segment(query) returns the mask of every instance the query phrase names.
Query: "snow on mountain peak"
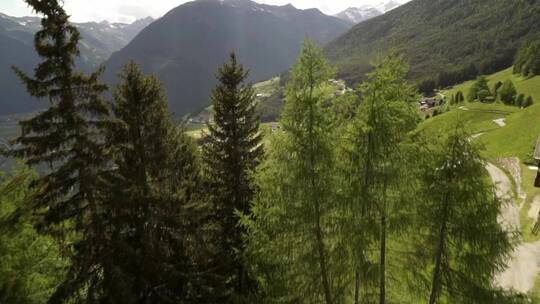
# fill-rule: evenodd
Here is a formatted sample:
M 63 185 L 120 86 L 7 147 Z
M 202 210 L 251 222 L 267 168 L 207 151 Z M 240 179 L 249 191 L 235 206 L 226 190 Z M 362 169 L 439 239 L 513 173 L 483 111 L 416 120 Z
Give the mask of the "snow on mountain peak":
M 335 17 L 339 18 L 346 21 L 353 23 L 359 23 L 378 16 L 390 11 L 397 7 L 401 6 L 404 3 L 410 0 L 387 0 L 375 5 L 371 5 L 365 4 L 358 7 L 351 7 L 342 12 L 335 15 Z

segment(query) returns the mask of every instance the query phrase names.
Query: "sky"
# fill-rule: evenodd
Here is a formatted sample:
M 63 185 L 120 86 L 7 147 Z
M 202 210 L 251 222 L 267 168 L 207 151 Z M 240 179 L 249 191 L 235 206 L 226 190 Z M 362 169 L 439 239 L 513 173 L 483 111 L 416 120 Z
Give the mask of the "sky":
M 150 16 L 157 18 L 161 17 L 170 10 L 188 1 L 189 0 L 63 0 L 67 11 L 71 14 L 72 21 L 76 22 L 97 21 L 124 22 L 129 23 L 138 19 Z M 386 0 L 255 0 L 256 2 L 275 5 L 284 5 L 290 3 L 296 7 L 304 9 L 315 7 L 328 14 L 335 14 L 349 7 L 357 7 L 368 4 L 375 5 L 380 3 Z M 25 16 L 32 15 L 32 12 L 23 0 L 0 0 L 0 12 L 12 16 Z M 399 0 L 399 2 L 406 2 L 406 0 Z

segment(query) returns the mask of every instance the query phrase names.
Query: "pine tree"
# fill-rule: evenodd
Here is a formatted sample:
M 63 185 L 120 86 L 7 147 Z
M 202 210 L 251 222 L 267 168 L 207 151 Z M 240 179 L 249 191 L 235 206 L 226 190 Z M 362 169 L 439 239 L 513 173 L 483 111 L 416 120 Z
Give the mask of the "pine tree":
M 204 235 L 201 219 L 203 208 L 199 201 L 200 171 L 194 145 L 181 128 L 174 126 L 170 120 L 163 88 L 155 77 L 143 75 L 135 63 L 131 62 L 124 69 L 120 77 L 121 81 L 116 90 L 113 108 L 115 119 L 111 126 L 108 137 L 114 152 L 115 172 L 111 190 L 114 203 L 111 207 L 113 248 L 111 253 L 115 267 L 114 280 L 107 281 L 107 297 L 125 303 L 177 303 L 185 301 L 195 304 L 198 291 L 193 290 L 204 278 L 197 273 L 203 270 L 195 258 L 204 256 L 205 248 L 202 244 L 193 240 L 201 241 Z M 213 299 L 207 294 L 207 302 Z M 194 231 L 196 226 L 200 231 Z
M 524 109 L 525 108 L 532 106 L 534 103 L 533 97 L 532 96 L 528 96 L 525 100 L 522 105 Z
M 479 76 L 476 81 L 471 87 L 468 93 L 468 94 L 467 98 L 469 102 L 477 101 L 484 102 L 492 95 L 489 88 L 487 78 L 484 76 Z
M 355 118 L 346 131 L 342 132 L 345 136 L 339 159 L 342 160 L 340 176 L 344 179 L 340 183 L 345 189 L 345 197 L 348 202 L 350 218 L 344 221 L 349 227 L 344 238 L 348 240 L 357 262 L 356 266 L 355 303 L 359 303 L 360 287 L 366 292 L 371 283 L 369 273 L 377 272 L 379 304 L 386 303 L 387 241 L 388 235 L 393 232 L 389 227 L 396 227 L 396 220 L 402 207 L 397 207 L 396 201 L 401 198 L 394 196 L 403 180 L 399 178 L 405 172 L 403 163 L 403 149 L 400 144 L 405 141 L 410 131 L 414 130 L 419 121 L 415 106 L 417 98 L 415 90 L 404 80 L 408 69 L 401 57 L 392 54 L 380 62 L 376 67 L 375 71 L 368 75 L 367 81 L 360 87 L 361 103 Z M 378 242 L 378 262 L 369 261 L 369 252 L 375 250 Z
M 457 103 L 456 100 L 456 95 L 452 94 L 451 97 L 450 101 L 450 105 L 453 105 Z
M 525 95 L 522 93 L 521 93 L 517 96 L 516 100 L 515 105 L 520 108 L 523 106 L 525 99 Z
M 531 40 L 525 41 L 518 51 L 515 57 L 513 72 L 515 74 L 520 74 L 525 77 L 532 77 L 540 74 L 540 57 L 538 54 L 540 50 L 540 41 L 537 36 L 535 39 Z
M 459 93 L 457 93 L 459 97 L 458 100 L 459 104 L 460 103 L 465 101 L 465 98 L 463 92 L 459 91 L 457 92 Z
M 493 92 L 495 99 L 497 98 L 499 94 L 499 90 L 503 85 L 504 84 L 500 81 L 498 81 L 494 84 L 492 92 Z
M 515 87 L 512 81 L 510 80 L 506 80 L 502 85 L 499 90 L 499 93 L 500 99 L 504 104 L 511 105 L 515 105 L 516 98 L 517 92 Z
M 494 288 L 492 284 L 494 275 L 503 270 L 512 250 L 512 245 L 508 235 L 497 221 L 500 214 L 501 203 L 496 197 L 492 185 L 486 181 L 484 163 L 477 148 L 470 141 L 460 127 L 432 152 L 433 157 L 427 157 L 423 175 L 424 191 L 417 207 L 418 225 L 415 236 L 420 242 L 415 243 L 414 258 L 418 263 L 410 263 L 410 267 L 418 271 L 416 278 L 420 281 L 425 280 L 422 284 L 429 292 L 429 303 L 504 303 L 508 300 L 516 299 L 510 295 Z
M 245 84 L 249 72 L 237 62 L 236 55 L 231 54 L 229 62 L 219 69 L 217 76 L 219 83 L 213 92 L 212 99 L 214 114 L 213 122 L 208 124 L 209 133 L 205 138 L 206 143 L 203 147 L 203 156 L 210 195 L 216 210 L 216 215 L 222 227 L 223 271 L 235 296 L 245 296 L 253 290 L 252 281 L 248 276 L 242 259 L 243 251 L 242 230 L 238 224 L 239 218 L 237 213 L 247 214 L 249 210 L 249 203 L 253 198 L 252 174 L 259 162 L 262 152 L 261 135 L 259 131 L 260 120 L 256 113 L 256 105 L 254 99 L 254 91 L 250 85 Z
M 307 40 L 304 44 L 297 62 L 292 69 L 286 91 L 286 102 L 281 121 L 283 132 L 279 132 L 272 139 L 269 152 L 257 175 L 256 184 L 260 190 L 252 206 L 252 215 L 244 219 L 244 223 L 248 229 L 248 253 L 254 269 L 261 279 L 262 292 L 272 301 L 283 303 L 338 303 L 344 299 L 345 293 L 344 287 L 349 283 L 346 254 L 339 242 L 337 218 L 338 209 L 332 172 L 334 159 L 331 141 L 331 112 L 325 105 L 328 95 L 327 84 L 332 75 L 322 53 L 311 41 Z
M 108 246 L 107 227 L 103 172 L 104 165 L 107 160 L 101 131 L 108 113 L 107 107 L 99 95 L 108 88 L 98 81 L 101 70 L 87 76 L 75 71 L 74 60 L 79 53 L 78 46 L 80 35 L 76 28 L 69 24 L 68 16 L 57 0 L 27 0 L 26 2 L 38 13 L 43 15 L 42 29 L 35 34 L 35 48 L 42 61 L 37 67 L 33 77 L 27 75 L 19 69 L 14 69 L 24 83 L 30 95 L 49 101 L 49 108 L 27 120 L 21 121 L 22 135 L 15 140 L 15 147 L 11 154 L 24 159 L 27 165 L 50 164 L 50 170 L 34 182 L 31 186 L 36 192 L 32 199 L 31 210 L 38 219 L 37 227 L 42 231 L 49 232 L 64 241 L 68 236 L 70 242 L 64 242 L 65 250 L 72 262 L 64 281 L 57 289 L 50 299 L 50 303 L 58 303 L 73 298 L 85 298 L 91 302 L 101 291 L 101 281 L 107 257 L 106 250 Z

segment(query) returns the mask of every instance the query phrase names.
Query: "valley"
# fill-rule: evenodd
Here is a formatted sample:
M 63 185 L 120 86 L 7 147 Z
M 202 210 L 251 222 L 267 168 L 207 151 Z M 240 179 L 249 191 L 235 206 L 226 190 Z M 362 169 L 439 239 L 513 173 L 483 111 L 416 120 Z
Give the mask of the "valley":
M 160 304 L 196 303 L 403 304 L 429 303 L 516 304 L 540 303 L 540 47 L 540 0 L 456 0 L 366 1 L 351 7 L 333 4 L 297 9 L 298 0 L 286 5 L 271 1 L 227 0 L 179 1 L 157 16 L 157 3 L 145 3 L 143 12 L 123 0 L 108 0 L 120 19 L 138 20 L 131 24 L 111 20 L 71 23 L 69 7 L 59 0 L 19 0 L 35 10 L 39 17 L 14 17 L 0 13 L 0 295 L 1 304 L 153 303 Z

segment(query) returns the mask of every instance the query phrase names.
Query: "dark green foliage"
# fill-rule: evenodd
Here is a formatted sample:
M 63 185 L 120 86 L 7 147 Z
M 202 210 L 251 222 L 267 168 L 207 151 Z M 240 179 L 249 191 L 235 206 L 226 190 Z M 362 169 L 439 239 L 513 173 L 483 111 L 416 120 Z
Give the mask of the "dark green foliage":
M 525 77 L 532 77 L 540 74 L 540 39 L 533 39 L 535 40 L 530 40 L 523 43 L 516 56 L 514 64 L 514 73 L 519 74 Z
M 382 16 L 360 23 L 344 35 L 330 43 L 326 48 L 326 53 L 331 61 L 338 64 L 339 76 L 351 83 L 359 83 L 371 68 L 370 61 L 379 54 L 393 48 L 400 50 L 410 62 L 411 68 L 408 77 L 414 80 L 422 80 L 444 72 L 458 75 L 467 74 L 467 77 L 456 77 L 452 75 L 442 75 L 438 86 L 443 87 L 475 78 L 478 74 L 490 74 L 511 66 L 516 52 L 521 43 L 540 31 L 540 2 L 519 0 L 451 0 L 445 1 L 435 0 L 415 0 L 397 8 Z M 478 73 L 461 73 L 469 68 L 474 63 Z
M 420 242 L 416 246 L 409 265 L 416 274 L 416 281 L 424 292 L 431 295 L 429 303 L 504 303 L 509 295 L 492 287 L 493 276 L 504 269 L 513 247 L 507 233 L 500 225 L 498 219 L 500 215 L 501 203 L 496 197 L 493 187 L 486 179 L 485 163 L 481 158 L 479 152 L 460 128 L 456 128 L 456 132 L 452 134 L 423 160 L 429 162 L 421 167 L 425 169 L 422 177 L 424 192 L 423 199 L 419 200 L 415 212 L 418 217 L 415 238 Z
M 465 97 L 462 91 L 458 91 L 456 94 L 456 99 L 455 97 L 456 103 L 461 103 L 465 101 Z
M 118 303 L 197 303 L 203 295 L 207 304 L 216 301 L 217 294 L 200 294 L 209 278 L 204 268 L 212 246 L 202 220 L 205 208 L 200 202 L 201 179 L 196 147 L 183 130 L 171 124 L 164 91 L 156 78 L 151 76 L 145 77 L 133 62 L 125 67 L 120 77 L 120 83 L 115 92 L 115 101 L 113 108 L 115 119 L 110 128 L 108 137 L 113 151 L 115 167 L 114 177 L 111 183 L 111 201 L 115 201 L 110 208 L 112 228 L 111 262 L 114 266 L 114 270 L 104 283 L 104 297 L 109 301 L 114 299 Z
M 532 96 L 528 96 L 525 100 L 522 105 L 523 108 L 526 108 L 532 106 L 534 104 L 534 100 L 533 100 Z
M 262 154 L 261 135 L 259 131 L 260 120 L 256 113 L 256 106 L 254 100 L 254 92 L 251 86 L 244 84 L 248 76 L 248 71 L 238 63 L 235 55 L 231 53 L 229 62 L 219 69 L 217 76 L 219 83 L 213 92 L 212 101 L 214 112 L 214 121 L 208 124 L 209 133 L 205 138 L 206 143 L 203 147 L 203 156 L 210 200 L 212 201 L 221 229 L 221 243 L 222 255 L 219 259 L 223 266 L 220 270 L 225 277 L 224 279 L 235 296 L 244 296 L 253 291 L 253 283 L 247 272 L 243 262 L 243 247 L 242 237 L 243 231 L 238 224 L 239 219 L 237 213 L 249 214 L 249 204 L 253 197 L 252 174 L 256 167 Z
M 470 65 L 464 68 L 459 69 L 455 69 L 447 71 L 443 71 L 439 73 L 437 81 L 437 87 L 443 88 L 464 82 L 465 81 L 473 79 L 478 76 L 479 72 L 475 64 L 471 63 Z
M 509 105 L 515 105 L 517 92 L 515 87 L 512 81 L 510 80 L 506 80 L 502 85 L 499 90 L 499 95 L 500 99 L 504 104 Z
M 499 95 L 499 90 L 503 84 L 501 81 L 498 81 L 498 82 L 494 84 L 492 91 L 495 98 L 497 98 Z
M 488 86 L 488 82 L 486 77 L 484 76 L 480 76 L 472 86 L 469 91 L 467 97 L 467 101 L 471 102 L 475 101 L 486 102 L 492 95 Z
M 426 96 L 432 96 L 434 92 L 434 91 L 437 87 L 437 85 L 436 81 L 430 79 L 422 81 L 418 85 L 418 90 L 423 94 Z
M 0 227 L 0 303 L 33 304 L 45 303 L 56 287 L 61 281 L 67 265 L 60 255 L 60 249 L 52 238 L 38 234 L 36 230 L 32 227 L 32 223 L 29 217 L 25 217 L 13 226 L 8 223 L 8 227 Z M 17 209 L 21 208 L 32 194 L 28 187 L 35 178 L 35 174 L 26 169 L 18 169 L 10 176 L 0 176 L 0 223 L 10 218 Z
M 75 58 L 79 54 L 78 45 L 80 35 L 76 28 L 69 24 L 68 16 L 57 1 L 30 0 L 26 2 L 37 12 L 43 14 L 42 29 L 35 35 L 35 48 L 42 61 L 36 68 L 34 77 L 28 76 L 18 69 L 15 70 L 32 96 L 46 100 L 49 104 L 48 109 L 35 115 L 31 118 L 20 122 L 23 134 L 15 140 L 15 147 L 11 155 L 24 159 L 27 165 L 50 164 L 50 170 L 32 183 L 31 187 L 35 193 L 32 198 L 32 205 L 27 207 L 36 219 L 39 230 L 50 233 L 62 240 L 68 237 L 74 239 L 73 243 L 64 243 L 71 265 L 63 283 L 58 286 L 50 301 L 55 304 L 73 298 L 85 298 L 89 300 L 101 293 L 101 286 L 95 282 L 101 281 L 107 257 L 105 253 L 107 246 L 106 226 L 108 214 L 105 201 L 103 169 L 107 160 L 100 130 L 108 113 L 107 107 L 99 95 L 107 88 L 98 82 L 99 71 L 87 76 L 74 71 Z
M 522 108 L 525 101 L 525 95 L 522 93 L 517 96 L 515 104 L 516 106 L 521 108 L 521 106 Z
M 261 122 L 274 122 L 279 120 L 280 116 L 281 109 L 283 108 L 284 102 L 284 96 L 283 87 L 279 86 L 278 90 L 270 96 L 266 98 L 262 101 L 258 103 L 257 108 L 257 112 L 261 119 Z

